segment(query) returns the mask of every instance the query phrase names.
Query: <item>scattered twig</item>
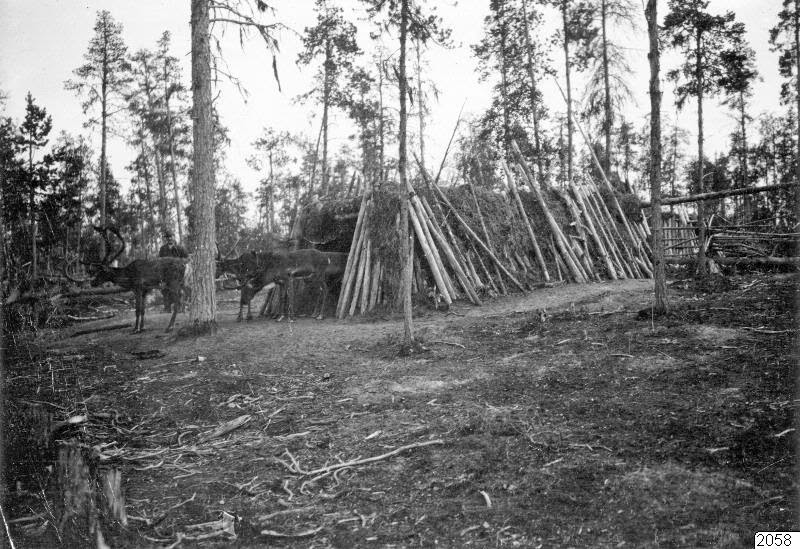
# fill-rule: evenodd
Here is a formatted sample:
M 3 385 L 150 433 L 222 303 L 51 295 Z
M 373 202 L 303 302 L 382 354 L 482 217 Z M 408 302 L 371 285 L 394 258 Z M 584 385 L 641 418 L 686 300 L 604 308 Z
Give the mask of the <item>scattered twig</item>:
M 79 330 L 73 333 L 70 337 L 74 337 L 98 332 L 102 332 L 115 330 L 127 328 L 131 328 L 133 326 L 129 323 L 120 323 L 102 327 L 89 329 Z
M 245 414 L 223 424 L 211 431 L 204 433 L 199 437 L 198 442 L 203 443 L 215 438 L 218 438 L 240 427 L 249 422 L 252 416 L 249 414 Z
M 174 549 L 179 546 L 182 542 L 184 538 L 183 534 L 179 532 L 177 535 L 176 541 L 168 546 L 167 546 L 162 549 Z
M 285 441 L 306 436 L 312 433 L 312 431 L 305 431 L 301 432 L 284 435 L 276 436 L 275 438 L 282 441 Z
M 324 526 L 320 526 L 320 527 L 299 532 L 295 533 L 285 533 L 272 530 L 262 530 L 261 534 L 266 536 L 282 538 L 296 538 L 309 537 L 314 535 L 324 529 Z
M 545 468 L 560 462 L 563 461 L 564 458 L 559 458 L 555 460 L 547 463 L 542 466 L 544 468 Z
M 771 330 L 760 328 L 744 327 L 741 329 L 751 331 L 756 333 L 767 334 L 775 334 L 792 333 L 798 330 L 795 329 L 777 330 Z
M 316 509 L 314 506 L 305 506 L 307 507 L 302 507 L 290 509 L 285 509 L 277 511 L 267 514 L 258 516 L 256 519 L 257 522 L 263 522 L 276 517 L 279 516 L 297 513 L 302 513 Z
M 440 439 L 428 441 L 407 445 L 377 456 L 340 463 L 323 467 L 310 471 L 303 470 L 288 450 L 285 453 L 289 456 L 293 463 L 290 465 L 283 461 L 278 459 L 285 466 L 293 473 L 305 476 L 315 476 L 319 474 L 344 468 L 357 466 L 385 459 L 411 449 L 434 445 L 444 444 L 444 440 Z
M 779 438 L 784 436 L 785 435 L 795 431 L 797 429 L 793 428 L 789 428 L 787 429 L 774 435 L 775 438 Z
M 205 361 L 207 357 L 198 356 L 193 358 L 176 361 L 169 362 L 160 364 L 153 366 L 153 368 L 158 368 L 183 364 L 188 363 L 196 362 L 201 363 Z
M 624 307 L 620 307 L 620 308 L 610 311 L 600 311 L 590 312 L 586 314 L 590 316 L 596 315 L 603 316 L 608 316 L 625 311 Z
M 68 314 L 64 316 L 69 319 L 78 322 L 91 321 L 102 320 L 112 318 L 116 316 L 116 313 L 110 312 L 112 313 L 107 313 L 103 315 L 90 317 L 83 317 L 70 315 Z
M 492 502 L 487 492 L 485 491 L 478 492 L 482 495 L 485 501 L 487 508 L 492 508 Z
M 444 341 L 440 340 L 435 340 L 437 341 L 432 341 L 429 343 L 434 344 L 438 343 L 440 344 L 449 345 L 459 347 L 465 350 L 465 346 L 462 344 L 455 342 Z
M 134 470 L 139 471 L 145 471 L 151 469 L 160 468 L 164 463 L 163 459 L 156 464 L 154 464 L 139 468 L 133 468 Z
M 621 353 L 612 353 L 608 356 L 617 357 L 630 358 L 634 358 L 634 356 L 629 354 Z
M 556 343 L 554 346 L 559 346 L 568 342 L 571 341 L 571 338 L 567 338 L 567 339 L 562 340 Z

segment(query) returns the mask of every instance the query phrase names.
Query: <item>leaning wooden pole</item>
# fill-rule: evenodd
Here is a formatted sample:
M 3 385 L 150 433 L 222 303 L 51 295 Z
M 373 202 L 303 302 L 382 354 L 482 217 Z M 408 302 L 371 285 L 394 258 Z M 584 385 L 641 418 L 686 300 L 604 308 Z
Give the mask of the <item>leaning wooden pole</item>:
M 484 251 L 509 279 L 518 288 L 525 294 L 526 290 L 514 276 L 502 263 L 465 221 L 460 215 L 441 189 L 437 186 L 433 184 L 432 188 L 437 192 L 439 197 L 448 207 L 456 219 L 462 226 L 469 235 Z
M 508 187 L 517 206 L 524 225 L 527 231 L 533 247 L 535 256 L 541 270 L 546 283 L 550 283 L 550 276 L 542 253 L 537 239 L 525 210 L 512 175 L 507 164 L 503 160 L 502 166 L 505 173 Z
M 583 271 L 561 231 L 557 223 L 550 212 L 545 200 L 539 188 L 535 184 L 519 148 L 516 141 L 512 140 L 512 149 L 518 159 L 518 163 L 542 210 L 554 236 L 556 246 L 576 282 L 581 283 L 587 282 L 587 277 Z M 503 168 L 509 170 L 507 166 Z
M 605 185 L 610 192 L 615 208 L 620 216 L 633 245 L 637 245 L 641 248 L 641 244 L 634 234 L 631 228 L 627 218 L 616 197 L 614 190 L 607 177 L 596 155 L 593 147 L 582 127 L 577 120 L 573 120 L 574 124 L 579 130 L 594 163 L 598 170 Z M 553 77 L 563 98 L 566 102 L 566 97 L 557 80 Z M 649 263 L 649 259 L 645 262 Z
M 578 191 L 573 182 L 570 186 L 570 190 L 575 198 L 576 207 L 586 221 L 586 227 L 596 247 L 601 258 L 605 264 L 609 277 L 613 280 L 618 280 L 617 271 L 611 260 L 604 244 L 600 238 L 595 227 L 591 216 L 586 208 Z
M 446 269 L 439 250 L 430 229 L 426 213 L 420 203 L 419 197 L 415 192 L 411 186 L 410 182 L 407 182 L 410 191 L 410 202 L 411 206 L 415 211 L 421 226 L 424 237 L 428 242 L 448 291 L 453 300 L 457 299 L 458 293 L 452 280 Z
M 469 186 L 473 199 L 477 215 L 479 219 L 484 237 L 488 247 L 494 251 L 496 249 L 492 241 L 486 225 L 474 186 L 471 180 L 467 177 L 467 182 Z M 499 270 L 495 264 L 494 266 L 495 276 L 502 282 L 502 277 Z M 476 160 L 476 164 L 478 175 L 480 172 L 480 162 Z M 502 294 L 506 294 L 504 287 Z M 496 287 L 494 291 L 498 291 Z
M 414 196 L 414 204 L 418 211 L 419 220 L 425 222 L 428 231 L 446 257 L 458 280 L 471 302 L 476 305 L 481 305 L 481 302 L 474 287 L 469 279 L 469 277 L 456 257 L 451 247 L 440 230 L 429 216 L 418 196 Z
M 416 210 L 413 207 L 409 209 L 410 218 L 424 254 L 427 260 L 436 285 L 445 302 L 450 306 L 452 303 L 452 299 L 443 278 L 439 268 L 439 264 L 436 259 L 419 221 Z
M 340 319 L 344 317 L 346 307 L 350 292 L 350 284 L 352 277 L 352 273 L 358 260 L 360 245 L 366 223 L 366 213 L 371 192 L 365 191 L 363 195 L 354 233 L 349 252 L 341 287 L 339 301 L 337 305 L 336 316 Z

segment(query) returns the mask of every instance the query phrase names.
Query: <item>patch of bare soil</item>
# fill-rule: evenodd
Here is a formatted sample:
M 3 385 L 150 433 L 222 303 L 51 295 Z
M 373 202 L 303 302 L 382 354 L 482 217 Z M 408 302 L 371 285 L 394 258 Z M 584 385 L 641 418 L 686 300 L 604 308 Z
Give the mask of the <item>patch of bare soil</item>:
M 233 303 L 219 315 L 220 332 L 212 337 L 178 341 L 161 333 L 167 316 L 148 310 L 148 330 L 141 336 L 115 331 L 71 337 L 75 327 L 18 342 L 8 374 L 7 478 L 13 490 L 5 508 L 17 547 L 51 546 L 62 536 L 46 465 L 52 464 L 54 445 L 36 438 L 29 427 L 44 415 L 56 422 L 84 415 L 84 421 L 59 425 L 55 439 L 79 441 L 101 466 L 122 470 L 128 520 L 125 528 L 108 519 L 101 523 L 113 547 L 168 547 L 180 540 L 181 547 L 495 547 L 749 547 L 756 531 L 799 530 L 795 462 L 796 375 L 794 358 L 796 277 L 735 279 L 725 291 L 706 295 L 672 287 L 672 313 L 661 319 L 636 320 L 637 312 L 650 304 L 651 281 L 562 286 L 495 300 L 480 308 L 460 304 L 447 312 L 418 311 L 415 330 L 427 351 L 407 358 L 396 358 L 401 328 L 399 319 L 313 320 L 302 318 L 290 325 L 262 319 L 237 325 Z

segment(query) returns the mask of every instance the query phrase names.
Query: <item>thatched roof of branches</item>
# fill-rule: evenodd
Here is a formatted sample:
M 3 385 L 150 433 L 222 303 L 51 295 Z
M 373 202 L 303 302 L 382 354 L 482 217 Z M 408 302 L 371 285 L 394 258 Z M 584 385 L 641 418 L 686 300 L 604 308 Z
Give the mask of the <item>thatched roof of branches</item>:
M 635 198 L 599 188 L 592 182 L 561 189 L 524 190 L 509 182 L 508 192 L 498 192 L 465 184 L 435 190 L 418 183 L 411 199 L 412 229 L 415 239 L 415 293 L 420 294 L 442 294 L 447 303 L 463 295 L 475 303 L 480 303 L 479 294 L 505 293 L 507 287 L 530 289 L 543 282 L 563 280 L 580 282 L 599 279 L 650 276 L 651 269 L 647 239 L 649 233 Z M 395 296 L 399 268 L 398 243 L 399 199 L 396 193 L 377 191 L 361 198 L 318 202 L 305 208 L 301 216 L 302 238 L 320 249 L 350 252 L 350 259 L 344 282 L 338 315 L 342 316 L 357 309 L 370 310 L 384 296 Z M 520 184 L 525 181 L 525 174 L 520 170 Z

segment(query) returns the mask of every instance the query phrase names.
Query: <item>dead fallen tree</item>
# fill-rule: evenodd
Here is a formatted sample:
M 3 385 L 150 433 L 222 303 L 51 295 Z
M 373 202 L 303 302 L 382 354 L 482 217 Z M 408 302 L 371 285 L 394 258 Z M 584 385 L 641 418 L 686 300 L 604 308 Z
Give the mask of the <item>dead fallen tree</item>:
M 737 257 L 721 257 L 710 257 L 709 259 L 719 264 L 726 265 L 800 265 L 800 257 L 783 257 L 759 256 Z M 696 257 L 678 256 L 665 256 L 665 262 L 670 264 L 689 265 L 696 263 Z
M 795 183 L 784 183 L 780 184 L 770 185 L 759 187 L 731 189 L 720 191 L 710 192 L 682 197 L 666 197 L 661 199 L 661 205 L 664 206 L 690 202 L 697 202 L 705 200 L 711 200 L 733 196 L 753 194 L 784 189 L 796 188 L 799 185 Z M 644 201 L 639 204 L 642 209 L 652 206 L 649 201 Z
M 104 295 L 111 295 L 131 291 L 117 286 L 113 286 L 102 288 L 90 288 L 65 292 L 49 290 L 23 292 L 16 288 L 10 291 L 4 302 L 6 306 L 19 303 L 30 303 L 38 301 L 45 301 L 56 302 L 61 300 Z

